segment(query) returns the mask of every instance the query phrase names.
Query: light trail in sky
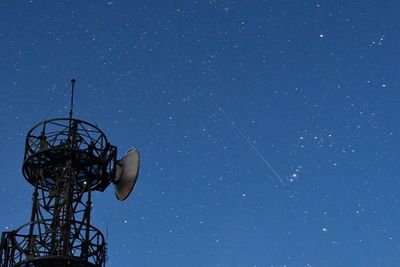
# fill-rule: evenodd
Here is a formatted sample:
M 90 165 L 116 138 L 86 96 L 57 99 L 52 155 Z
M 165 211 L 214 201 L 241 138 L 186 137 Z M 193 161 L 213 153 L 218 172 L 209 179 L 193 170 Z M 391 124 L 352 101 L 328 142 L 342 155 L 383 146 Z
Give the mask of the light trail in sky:
M 236 124 L 223 110 L 210 96 L 210 100 L 218 110 L 221 114 L 232 126 L 246 142 L 258 156 L 279 181 L 281 185 L 285 186 L 286 185 L 284 181 L 280 175 L 278 173 L 272 166 L 268 161 L 254 145 L 238 126 Z

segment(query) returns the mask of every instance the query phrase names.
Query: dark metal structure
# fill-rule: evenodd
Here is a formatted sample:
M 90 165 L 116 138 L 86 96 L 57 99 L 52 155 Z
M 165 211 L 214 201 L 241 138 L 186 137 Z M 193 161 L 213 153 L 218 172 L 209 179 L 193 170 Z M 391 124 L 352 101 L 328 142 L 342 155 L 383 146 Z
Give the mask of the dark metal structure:
M 27 133 L 23 166 L 23 174 L 26 179 L 34 188 L 30 221 L 16 230 L 2 233 L 0 252 L 0 267 L 68 267 L 105 266 L 106 256 L 106 243 L 103 235 L 98 229 L 91 225 L 91 197 L 93 191 L 104 191 L 113 180 L 115 175 L 117 148 L 109 143 L 104 133 L 96 126 L 87 122 L 72 118 L 72 110 L 73 102 L 71 97 L 71 110 L 69 118 L 52 119 L 39 123 Z M 75 84 L 72 80 L 72 90 Z

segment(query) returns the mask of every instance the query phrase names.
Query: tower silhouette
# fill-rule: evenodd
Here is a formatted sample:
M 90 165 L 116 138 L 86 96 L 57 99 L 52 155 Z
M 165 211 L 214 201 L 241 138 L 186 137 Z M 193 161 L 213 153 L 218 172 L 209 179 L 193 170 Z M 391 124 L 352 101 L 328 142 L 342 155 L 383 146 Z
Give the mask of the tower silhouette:
M 116 195 L 119 200 L 124 200 L 130 193 L 136 181 L 139 167 L 139 154 L 134 148 L 121 160 L 117 160 L 117 148 L 109 143 L 104 133 L 96 126 L 90 123 L 73 118 L 73 99 L 75 80 L 72 80 L 71 110 L 68 118 L 60 118 L 43 121 L 32 128 L 26 136 L 25 151 L 22 170 L 25 178 L 34 188 L 30 221 L 15 230 L 2 233 L 0 252 L 0 267 L 68 267 L 105 266 L 106 258 L 106 244 L 103 233 L 91 224 L 92 192 L 97 191 L 103 192 L 112 182 L 116 185 Z

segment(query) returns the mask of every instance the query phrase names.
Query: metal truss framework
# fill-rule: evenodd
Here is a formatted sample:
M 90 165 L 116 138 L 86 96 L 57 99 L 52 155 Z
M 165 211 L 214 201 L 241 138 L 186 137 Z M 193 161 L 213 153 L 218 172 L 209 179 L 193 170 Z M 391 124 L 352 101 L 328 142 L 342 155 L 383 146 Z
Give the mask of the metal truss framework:
M 96 126 L 80 120 L 70 119 L 55 119 L 42 122 L 31 129 L 27 135 L 23 168 L 25 179 L 34 186 L 31 215 L 30 222 L 13 231 L 3 232 L 1 241 L 0 254 L 0 267 L 18 266 L 22 267 L 41 266 L 79 267 L 90 266 L 104 266 L 106 259 L 106 245 L 103 234 L 96 228 L 91 225 L 90 218 L 92 202 L 91 197 L 93 191 L 103 191 L 111 182 L 116 162 L 116 147 L 109 144 L 104 134 Z

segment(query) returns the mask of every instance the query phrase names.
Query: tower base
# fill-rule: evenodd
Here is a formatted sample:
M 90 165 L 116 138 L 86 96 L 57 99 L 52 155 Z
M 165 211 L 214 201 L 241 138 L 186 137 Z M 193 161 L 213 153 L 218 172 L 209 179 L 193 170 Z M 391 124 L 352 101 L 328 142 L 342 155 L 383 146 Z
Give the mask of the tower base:
M 45 256 L 43 257 L 38 257 L 23 261 L 15 264 L 14 267 L 69 267 L 101 267 L 101 265 L 98 265 L 85 261 L 82 259 L 74 257 L 50 256 Z

